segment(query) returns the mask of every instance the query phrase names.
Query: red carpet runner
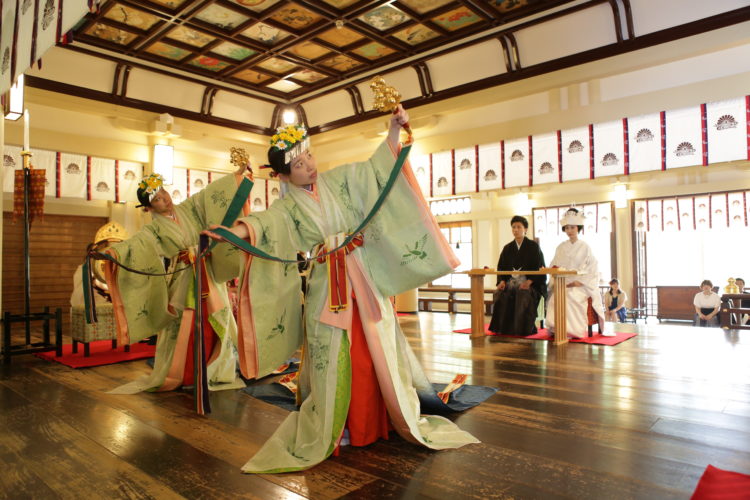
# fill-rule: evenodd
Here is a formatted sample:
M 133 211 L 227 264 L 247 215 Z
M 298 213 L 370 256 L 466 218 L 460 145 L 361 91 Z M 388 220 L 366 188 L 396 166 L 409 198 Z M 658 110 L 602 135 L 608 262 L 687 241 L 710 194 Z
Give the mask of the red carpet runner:
M 627 332 L 614 332 L 617 334 L 612 337 L 606 337 L 596 334 L 591 337 L 587 337 L 579 339 L 568 339 L 572 343 L 583 343 L 601 345 L 616 345 L 637 335 L 637 333 Z M 497 335 L 488 330 L 488 324 L 485 324 L 485 335 L 511 338 L 522 338 L 534 340 L 551 340 L 552 336 L 547 329 L 541 329 L 535 334 L 528 336 L 502 335 Z M 471 327 L 465 329 L 453 330 L 454 333 L 458 333 L 471 334 Z
M 153 357 L 155 352 L 155 346 L 142 343 L 137 343 L 130 346 L 130 352 L 124 352 L 124 348 L 120 346 L 116 349 L 112 349 L 112 344 L 110 340 L 103 340 L 90 342 L 90 357 L 83 357 L 84 346 L 79 343 L 77 355 L 72 353 L 72 344 L 67 344 L 63 345 L 63 355 L 60 357 L 55 357 L 55 352 L 51 351 L 36 353 L 35 356 L 50 361 L 55 361 L 73 368 L 80 368 L 98 366 Z
M 708 465 L 699 481 L 693 494 L 690 500 L 746 500 L 750 499 L 750 475 L 724 470 Z

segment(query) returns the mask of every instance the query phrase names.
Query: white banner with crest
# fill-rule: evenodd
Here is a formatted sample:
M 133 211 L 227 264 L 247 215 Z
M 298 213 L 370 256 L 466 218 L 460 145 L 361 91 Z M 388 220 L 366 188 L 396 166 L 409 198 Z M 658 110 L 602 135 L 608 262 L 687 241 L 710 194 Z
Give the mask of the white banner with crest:
M 479 145 L 478 161 L 479 175 L 479 190 L 484 191 L 498 189 L 502 189 L 502 170 L 501 147 L 499 142 Z
M 590 178 L 590 162 L 589 129 L 587 125 L 583 127 L 561 131 L 562 164 L 561 166 L 563 182 Z
M 532 136 L 533 169 L 533 185 L 559 182 L 558 140 L 557 132 L 546 134 Z
M 622 120 L 618 120 L 593 125 L 594 153 L 594 170 L 596 178 L 600 177 L 620 175 L 625 174 L 624 141 L 624 132 Z
M 432 197 L 451 195 L 453 187 L 452 183 L 453 179 L 452 156 L 452 151 L 448 150 L 432 154 Z
M 661 170 L 661 125 L 659 112 L 653 114 L 637 116 L 627 119 L 628 129 L 629 167 L 629 173 L 634 173 L 650 171 Z
M 454 157 L 455 193 L 459 194 L 476 192 L 477 170 L 476 158 L 477 154 L 476 147 L 471 147 L 454 150 Z
M 730 100 L 706 104 L 707 123 L 708 155 L 709 164 L 729 161 L 750 159 L 748 154 L 747 119 L 746 98 L 738 98 Z
M 508 140 L 504 142 L 505 187 L 529 186 L 529 137 L 517 138 L 519 139 Z
M 666 165 L 667 169 L 699 165 L 702 165 L 702 127 L 700 106 L 699 106 L 666 112 Z
M 88 160 L 87 156 L 67 153 L 60 153 L 60 197 L 86 198 L 87 176 L 87 166 Z

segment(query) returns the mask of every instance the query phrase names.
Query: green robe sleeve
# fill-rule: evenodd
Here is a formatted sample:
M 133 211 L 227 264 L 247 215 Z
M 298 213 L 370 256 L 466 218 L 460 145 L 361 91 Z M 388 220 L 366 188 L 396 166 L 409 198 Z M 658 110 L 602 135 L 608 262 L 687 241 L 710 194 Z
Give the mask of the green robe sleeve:
M 459 263 L 439 229 L 417 186 L 410 166 L 406 162 L 384 204 L 364 231 L 363 262 L 373 281 L 384 296 L 391 296 L 420 286 L 452 271 Z M 369 213 L 387 182 L 396 160 L 387 143 L 383 142 L 368 161 L 342 166 L 324 175 L 329 175 L 328 180 L 338 184 L 339 201 L 360 221 Z M 414 182 L 409 182 L 409 175 Z
M 209 184 L 206 188 L 192 196 L 182 203 L 200 222 L 202 229 L 206 229 L 212 225 L 218 225 L 222 223 L 232 200 L 236 194 L 239 184 L 236 174 L 229 174 Z M 212 268 L 215 279 L 219 282 L 225 282 L 238 277 L 240 270 L 240 257 L 237 249 L 226 243 L 222 243 L 214 246 L 208 259 L 208 263 Z M 242 215 L 241 210 L 238 215 Z
M 125 317 L 129 341 L 136 342 L 157 333 L 177 316 L 168 311 L 169 295 L 167 278 L 163 276 L 147 276 L 129 272 L 121 268 L 117 268 L 115 283 L 109 283 L 110 287 L 116 287 L 119 297 L 115 304 L 120 301 Z M 153 273 L 164 273 L 163 253 L 157 235 L 152 224 L 148 224 L 132 237 L 123 242 L 113 245 L 111 249 L 121 263 L 130 268 Z
M 240 298 L 240 315 L 251 314 L 254 338 L 248 338 L 247 318 L 240 318 L 245 345 L 254 344 L 257 357 L 257 377 L 265 376 L 280 366 L 300 347 L 303 337 L 301 283 L 296 262 L 282 263 L 253 257 L 240 285 L 243 294 Z M 240 220 L 253 228 L 255 235 L 255 246 L 266 253 L 283 259 L 295 261 L 297 252 L 301 247 L 299 236 L 289 212 L 294 206 L 294 202 L 289 198 L 275 201 L 268 210 L 251 215 Z

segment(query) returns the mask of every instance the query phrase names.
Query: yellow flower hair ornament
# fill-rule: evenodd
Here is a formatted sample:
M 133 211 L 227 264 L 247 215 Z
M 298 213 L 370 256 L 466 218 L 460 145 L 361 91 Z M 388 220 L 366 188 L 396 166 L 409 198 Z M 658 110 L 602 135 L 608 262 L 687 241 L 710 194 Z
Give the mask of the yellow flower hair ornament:
M 275 134 L 271 138 L 270 142 L 272 149 L 278 150 L 284 152 L 284 159 L 285 163 L 289 163 L 295 158 L 305 151 L 309 149 L 309 137 L 305 128 L 301 125 L 293 124 L 285 127 L 281 127 L 277 129 Z
M 150 202 L 163 186 L 164 184 L 164 178 L 159 174 L 152 173 L 148 176 L 143 178 L 138 184 L 137 197 L 141 204 L 137 206 L 143 206 L 145 207 L 150 206 Z

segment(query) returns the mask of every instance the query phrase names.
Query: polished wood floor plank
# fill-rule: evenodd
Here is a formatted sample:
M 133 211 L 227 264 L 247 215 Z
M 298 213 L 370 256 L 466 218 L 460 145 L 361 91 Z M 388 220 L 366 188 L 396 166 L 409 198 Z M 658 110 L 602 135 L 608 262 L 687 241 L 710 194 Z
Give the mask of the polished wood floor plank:
M 10 477 L 24 477 L 27 484 L 23 485 L 18 484 L 5 491 L 24 493 L 34 492 L 35 498 L 74 498 L 83 491 L 96 498 L 171 499 L 183 498 L 149 474 L 145 474 L 123 461 L 104 451 L 83 432 L 61 421 L 58 416 L 36 405 L 30 405 L 3 415 L 0 421 L 4 432 L 0 442 L 4 451 L 2 460 L 8 465 L 8 474 L 3 466 L 3 483 Z M 10 497 L 15 498 L 13 492 Z
M 148 393 L 126 396 L 107 394 L 110 389 L 150 372 L 142 361 L 76 371 L 28 356 L 14 358 L 11 367 L 0 367 L 0 425 L 15 431 L 0 434 L 0 485 L 34 498 L 62 496 L 62 481 L 41 480 L 35 462 L 63 456 L 77 465 L 51 467 L 69 481 L 68 496 L 100 498 L 196 497 L 215 498 L 418 498 L 455 500 L 485 498 L 644 498 L 688 498 L 707 464 L 750 474 L 750 333 L 667 325 L 618 325 L 618 330 L 638 331 L 638 336 L 614 347 L 573 344 L 562 346 L 524 339 L 504 339 L 498 342 L 452 333 L 452 329 L 469 327 L 469 315 L 424 313 L 399 319 L 406 338 L 431 381 L 446 383 L 457 373 L 468 373 L 470 383 L 497 387 L 500 391 L 477 408 L 448 416 L 483 442 L 456 450 L 431 451 L 408 443 L 396 435 L 363 448 L 343 447 L 340 455 L 302 473 L 256 476 L 240 474 L 239 468 L 270 436 L 288 413 L 236 390 L 211 393 L 213 413 L 203 418 L 194 414 L 190 392 Z M 75 471 L 102 463 L 127 479 L 130 489 L 103 472 L 95 478 L 102 484 L 87 490 Z M 64 429 L 72 441 L 60 442 L 59 429 Z
M 212 394 L 212 413 L 206 417 L 195 416 L 191 395 L 179 392 L 155 393 L 144 394 L 145 398 L 137 398 L 126 395 L 116 395 L 105 392 L 128 380 L 115 377 L 105 377 L 91 371 L 69 370 L 63 368 L 55 370 L 53 379 L 127 413 L 170 435 L 204 452 L 228 463 L 238 470 L 262 445 L 287 415 L 286 411 L 237 392 L 216 397 L 218 393 Z M 301 495 L 319 498 L 337 498 L 376 479 L 371 476 L 346 467 L 335 467 L 325 463 L 304 475 L 292 474 L 264 476 L 269 481 Z M 149 396 L 154 399 L 155 405 L 148 402 Z M 198 419 L 201 425 L 189 425 Z
M 27 390 L 34 394 L 35 401 L 46 410 L 45 414 L 54 415 L 54 420 L 87 430 L 85 435 L 107 451 L 132 465 L 152 477 L 157 478 L 168 487 L 188 498 L 204 497 L 209 498 L 294 498 L 298 496 L 257 476 L 238 474 L 235 467 L 203 452 L 124 412 L 105 405 L 100 405 L 87 396 L 48 379 L 41 380 L 31 375 L 4 380 L 3 384 L 18 390 Z M 200 416 L 185 417 L 183 424 L 189 428 L 201 427 Z

